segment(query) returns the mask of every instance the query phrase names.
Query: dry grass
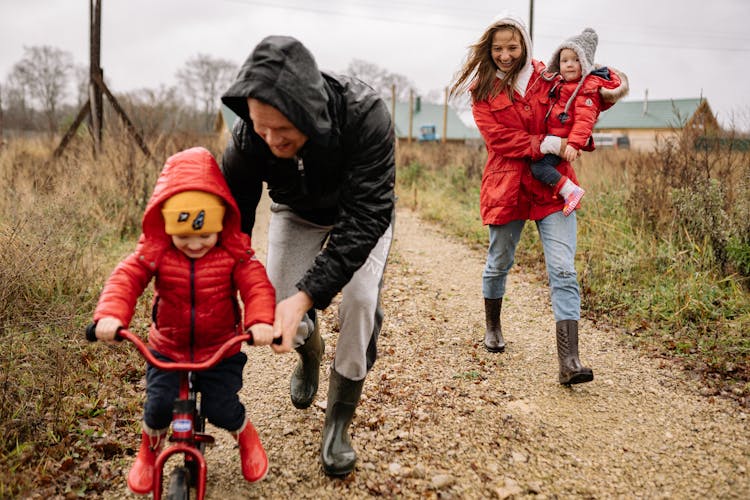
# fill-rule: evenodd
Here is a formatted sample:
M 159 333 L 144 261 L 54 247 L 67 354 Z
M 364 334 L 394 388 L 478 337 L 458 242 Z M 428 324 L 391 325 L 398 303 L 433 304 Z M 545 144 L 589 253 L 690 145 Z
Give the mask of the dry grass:
M 485 246 L 487 239 L 487 233 L 480 220 L 478 204 L 479 194 L 479 182 L 486 158 L 486 152 L 483 144 L 468 146 L 460 144 L 420 143 L 401 143 L 397 148 L 396 160 L 398 168 L 397 179 L 398 203 L 419 211 L 421 216 L 442 225 L 451 233 L 459 236 L 472 245 Z
M 577 266 L 582 287 L 583 312 L 593 319 L 610 321 L 648 350 L 673 358 L 702 377 L 709 393 L 731 396 L 750 406 L 750 295 L 748 291 L 750 262 L 750 155 L 731 146 L 731 141 L 713 142 L 711 148 L 694 148 L 695 138 L 688 131 L 675 141 L 662 144 L 655 152 L 600 150 L 583 156 L 575 165 L 581 184 L 588 191 L 579 214 L 579 233 Z M 484 151 L 470 148 L 459 154 L 466 167 L 448 158 L 451 151 L 434 144 L 402 146 L 398 153 L 398 192 L 400 201 L 419 210 L 420 214 L 473 244 L 486 245 L 487 234 L 479 219 L 478 195 L 482 172 L 475 167 L 485 161 Z M 516 255 L 516 264 L 544 273 L 542 253 L 535 230 L 525 230 Z
M 61 159 L 50 160 L 54 144 L 35 139 L 11 140 L 0 149 L 0 181 L 4 187 L 0 200 L 0 248 L 0 387 L 0 498 L 19 496 L 33 485 L 54 493 L 95 491 L 103 485 L 89 484 L 90 469 L 102 453 L 120 453 L 124 446 L 117 438 L 118 430 L 136 420 L 138 394 L 118 394 L 107 381 L 109 377 L 139 379 L 134 367 L 142 364 L 133 353 L 101 358 L 93 355 L 83 339 L 83 328 L 90 318 L 103 281 L 119 259 L 132 250 L 134 238 L 139 232 L 141 214 L 166 156 L 199 143 L 217 151 L 218 140 L 208 141 L 182 135 L 152 140 L 156 160 L 146 159 L 131 140 L 106 138 L 103 154 L 94 159 L 90 141 L 83 135 L 75 139 Z M 101 417 L 97 408 L 107 407 L 113 422 L 108 444 L 102 445 L 101 425 L 88 422 Z M 74 470 L 69 458 L 80 457 Z M 148 297 L 144 297 L 141 307 L 148 308 Z
M 675 141 L 663 143 L 653 152 L 593 153 L 580 171 L 583 184 L 589 187 L 585 210 L 581 212 L 579 247 L 580 270 L 585 310 L 596 318 L 605 317 L 621 325 L 626 333 L 646 349 L 674 359 L 701 377 L 709 394 L 721 394 L 739 399 L 744 405 L 750 405 L 750 214 L 748 179 L 750 175 L 750 154 L 727 147 L 708 149 L 694 148 L 695 138 L 687 131 Z
M 0 150 L 0 182 L 5 186 L 0 196 L 0 284 L 0 447 L 0 497 L 16 497 L 32 489 L 51 496 L 66 493 L 94 496 L 117 471 L 96 469 L 100 457 L 117 457 L 132 450 L 133 422 L 138 420 L 141 390 L 134 385 L 124 392 L 120 380 L 139 381 L 142 363 L 131 349 L 109 356 L 96 356 L 82 338 L 82 327 L 88 322 L 103 281 L 114 266 L 133 246 L 143 208 L 166 156 L 201 143 L 219 156 L 225 137 L 165 136 L 149 140 L 156 160 L 146 159 L 131 140 L 107 138 L 103 155 L 94 158 L 87 138 L 77 137 L 61 160 L 49 162 L 53 145 L 31 140 L 11 141 Z M 678 356 L 712 382 L 716 393 L 731 391 L 747 404 L 750 387 L 750 310 L 742 257 L 750 244 L 750 215 L 746 184 L 734 182 L 724 190 L 714 180 L 725 174 L 735 179 L 749 179 L 747 156 L 696 156 L 678 149 L 654 155 L 609 151 L 586 155 L 576 167 L 588 192 L 580 217 L 579 266 L 586 311 L 597 318 L 607 317 L 661 355 Z M 397 148 L 399 202 L 414 207 L 473 245 L 486 245 L 486 230 L 479 219 L 478 192 L 485 155 L 483 147 L 415 143 Z M 541 266 L 541 252 L 534 230 L 526 230 L 516 259 L 519 265 Z M 703 201 L 710 211 L 690 220 L 684 193 Z M 148 318 L 148 295 L 141 301 L 138 317 Z M 665 178 L 681 171 L 681 185 Z M 696 225 L 700 222 L 723 221 L 717 233 L 714 223 Z M 717 242 L 725 244 L 717 254 Z

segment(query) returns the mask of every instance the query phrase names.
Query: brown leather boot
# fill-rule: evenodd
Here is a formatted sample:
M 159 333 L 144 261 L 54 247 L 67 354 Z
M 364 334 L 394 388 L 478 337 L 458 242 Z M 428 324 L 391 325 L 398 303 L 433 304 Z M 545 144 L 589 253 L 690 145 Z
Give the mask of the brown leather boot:
M 559 384 L 568 385 L 589 382 L 593 380 L 593 372 L 590 368 L 582 366 L 579 359 L 578 344 L 578 321 L 574 320 L 564 320 L 556 322 L 556 333 L 559 367 Z
M 166 432 L 150 431 L 142 430 L 142 442 L 134 463 L 129 472 L 127 479 L 128 488 L 134 493 L 143 495 L 151 493 L 153 488 L 153 483 L 155 460 L 161 450 Z M 149 432 L 154 432 L 153 436 Z
M 502 302 L 502 298 L 496 299 L 490 299 L 484 298 L 485 309 L 486 329 L 484 340 L 484 345 L 487 351 L 495 353 L 505 351 L 505 343 L 502 334 L 500 318 Z

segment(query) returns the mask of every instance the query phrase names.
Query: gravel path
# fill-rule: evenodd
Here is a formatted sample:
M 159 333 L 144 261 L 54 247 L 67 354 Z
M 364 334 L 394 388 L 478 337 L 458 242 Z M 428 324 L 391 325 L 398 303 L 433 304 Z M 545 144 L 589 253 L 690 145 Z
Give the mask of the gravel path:
M 552 317 L 546 283 L 516 267 L 512 273 L 501 319 L 508 348 L 504 354 L 489 354 L 482 348 L 483 310 L 480 282 L 485 252 L 468 248 L 422 221 L 410 211 L 400 209 L 384 292 L 385 321 L 379 344 L 380 357 L 368 378 L 352 428 L 359 461 L 355 473 L 343 480 L 330 480 L 322 473 L 318 456 L 330 364 L 336 340 L 335 304 L 321 316 L 326 353 L 318 398 L 310 409 L 296 411 L 289 402 L 288 379 L 297 358 L 296 354 L 276 356 L 268 349 L 245 348 L 250 358 L 242 397 L 266 447 L 271 465 L 267 479 L 253 486 L 242 481 L 237 452 L 226 433 L 210 427 L 219 443 L 208 451 L 208 499 L 273 498 L 362 498 L 371 496 L 457 498 L 750 498 L 750 419 L 734 402 L 704 397 L 683 373 L 639 354 L 617 338 L 617 334 L 581 321 L 581 360 L 595 370 L 595 381 L 568 389 L 557 384 L 557 364 Z M 266 235 L 256 234 L 254 245 L 263 259 Z M 130 498 L 120 486 L 106 498 Z M 261 206 L 259 216 L 268 214 Z

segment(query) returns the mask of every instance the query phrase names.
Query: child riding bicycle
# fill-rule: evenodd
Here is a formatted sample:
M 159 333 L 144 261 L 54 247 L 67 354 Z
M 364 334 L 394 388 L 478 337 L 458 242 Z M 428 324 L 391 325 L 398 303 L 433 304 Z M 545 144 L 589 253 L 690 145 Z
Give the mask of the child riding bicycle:
M 135 250 L 116 267 L 104 287 L 94 314 L 97 339 L 113 344 L 118 329 L 129 326 L 137 301 L 151 280 L 155 279 L 152 318 L 148 337 L 149 345 L 157 358 L 177 362 L 200 362 L 210 357 L 228 339 L 246 330 L 252 331 L 255 346 L 269 345 L 273 339 L 275 292 L 260 261 L 255 257 L 249 236 L 241 232 L 239 210 L 213 156 L 206 149 L 197 147 L 173 155 L 167 161 L 158 179 L 142 219 L 142 232 Z M 195 373 L 195 389 L 202 394 L 202 408 L 209 422 L 230 432 L 239 444 L 242 473 L 248 482 L 264 479 L 268 469 L 268 459 L 255 429 L 248 419 L 238 394 L 242 386 L 242 373 L 247 357 L 237 345 L 212 369 Z M 148 365 L 146 375 L 147 386 L 142 427 L 142 444 L 127 479 L 128 488 L 137 494 L 148 494 L 152 488 L 155 460 L 160 451 L 172 417 L 173 402 L 178 396 L 178 375 Z M 242 310 L 238 304 L 237 291 L 242 301 Z

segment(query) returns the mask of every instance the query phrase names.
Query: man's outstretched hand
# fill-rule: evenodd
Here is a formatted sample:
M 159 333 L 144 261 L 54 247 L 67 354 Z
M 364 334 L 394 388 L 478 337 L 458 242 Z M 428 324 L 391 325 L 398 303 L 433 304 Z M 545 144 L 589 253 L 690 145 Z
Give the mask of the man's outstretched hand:
M 293 341 L 303 317 L 313 304 L 312 300 L 304 291 L 300 291 L 276 304 L 274 330 L 274 337 L 281 336 L 282 340 L 281 345 L 271 345 L 272 349 L 277 353 L 291 352 Z

